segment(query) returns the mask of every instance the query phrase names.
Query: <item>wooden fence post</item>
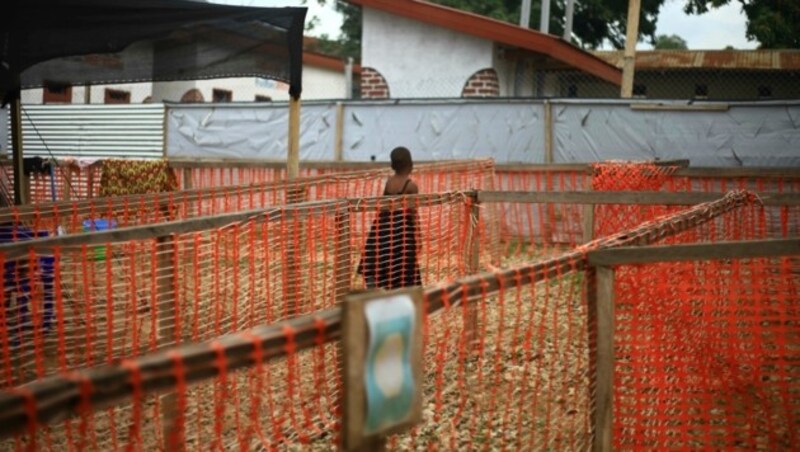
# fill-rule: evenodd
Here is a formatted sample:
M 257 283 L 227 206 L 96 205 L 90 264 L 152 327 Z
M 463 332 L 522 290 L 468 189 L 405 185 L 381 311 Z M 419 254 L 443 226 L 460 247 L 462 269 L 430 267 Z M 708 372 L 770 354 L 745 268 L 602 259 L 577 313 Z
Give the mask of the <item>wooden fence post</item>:
M 596 347 L 590 369 L 594 368 L 595 387 L 594 414 L 594 435 L 592 451 L 597 452 L 612 452 L 613 404 L 614 344 L 614 271 L 612 267 L 599 266 L 589 268 L 587 281 L 592 280 L 589 289 L 589 302 L 590 322 L 592 321 L 592 312 L 596 323 L 595 336 Z M 590 323 L 590 336 L 592 328 Z
M 380 452 L 386 450 L 386 437 L 391 434 L 403 432 L 422 420 L 422 392 L 424 376 L 422 347 L 423 309 L 423 291 L 421 287 L 386 292 L 372 291 L 351 294 L 340 303 L 342 315 L 341 343 L 343 350 L 341 373 L 343 384 L 341 403 L 342 413 L 341 448 L 349 452 Z M 405 415 L 399 418 L 380 419 L 381 413 L 372 413 L 372 422 L 378 416 L 378 423 L 372 427 L 373 431 L 368 431 L 370 416 L 368 405 L 371 391 L 367 390 L 367 380 L 380 378 L 380 369 L 386 370 L 387 356 L 380 360 L 381 350 L 397 350 L 395 339 L 401 339 L 407 337 L 407 351 L 394 357 L 406 356 L 408 361 L 404 363 L 389 359 L 398 365 L 407 364 L 413 381 L 411 392 L 392 396 L 410 397 Z M 383 304 L 381 309 L 384 313 L 398 302 L 402 303 L 406 297 L 413 304 L 413 311 L 398 310 L 393 320 L 411 317 L 410 329 L 398 328 L 390 333 L 369 334 L 370 321 L 385 325 L 392 324 L 380 315 L 370 317 L 367 305 L 371 303 Z M 370 356 L 370 347 L 375 347 L 379 352 Z M 388 346 L 391 342 L 395 347 Z
M 549 100 L 545 100 L 543 105 L 544 109 L 544 163 L 549 165 L 554 163 L 553 134 L 552 106 Z
M 183 184 L 182 189 L 185 190 L 189 190 L 193 188 L 192 176 L 193 172 L 192 168 L 187 167 L 183 169 Z
M 156 263 L 157 291 L 157 313 L 151 313 L 158 316 L 158 342 L 159 348 L 164 348 L 175 343 L 175 315 L 173 254 L 174 240 L 172 235 L 159 237 L 157 241 L 157 259 Z M 176 428 L 175 421 L 177 417 L 177 395 L 173 390 L 160 396 L 161 418 L 161 427 L 165 450 L 170 450 L 169 440 L 171 432 Z
M 342 102 L 336 102 L 336 117 L 334 149 L 334 161 L 340 162 L 344 160 L 343 155 L 343 146 L 344 124 L 344 106 Z
M 334 264 L 335 298 L 337 302 L 341 302 L 351 289 L 352 263 L 351 235 L 350 226 L 350 214 L 349 205 L 344 211 L 336 214 L 335 221 L 335 233 Z
M 470 198 L 469 207 L 469 219 L 466 251 L 467 253 L 466 261 L 468 274 L 472 275 L 477 274 L 480 270 L 480 212 L 481 206 L 478 200 L 477 194 L 473 194 Z M 478 326 L 478 307 L 469 305 L 465 308 L 467 317 L 465 327 L 467 344 L 471 350 L 472 344 L 477 344 Z
M 595 222 L 594 218 L 595 206 L 596 205 L 589 203 L 583 205 L 583 243 L 588 243 L 594 239 L 594 232 Z M 587 188 L 587 192 L 592 190 L 591 186 Z

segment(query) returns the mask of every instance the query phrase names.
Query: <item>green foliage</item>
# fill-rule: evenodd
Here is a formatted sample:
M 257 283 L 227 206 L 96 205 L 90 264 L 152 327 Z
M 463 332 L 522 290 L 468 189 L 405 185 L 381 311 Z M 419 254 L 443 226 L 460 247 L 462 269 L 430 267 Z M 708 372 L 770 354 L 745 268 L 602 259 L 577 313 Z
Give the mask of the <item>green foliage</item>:
M 800 1 L 796 0 L 738 0 L 748 18 L 746 34 L 747 39 L 751 41 L 758 41 L 761 48 L 777 49 L 782 48 L 800 48 Z M 687 14 L 702 14 L 707 12 L 712 8 L 717 8 L 728 4 L 733 0 L 688 0 L 684 9 Z
M 679 0 L 685 3 L 685 11 L 689 14 L 701 14 L 734 1 L 740 2 L 748 18 L 746 37 L 750 40 L 757 40 L 763 48 L 800 48 L 800 0 Z M 628 0 L 575 0 L 573 27 L 573 42 L 585 48 L 595 49 L 607 42 L 617 49 L 624 49 L 628 4 Z M 320 51 L 339 56 L 360 59 L 362 14 L 359 7 L 342 0 L 314 0 L 323 5 L 330 1 L 334 1 L 335 9 L 343 15 L 342 35 L 336 42 L 328 39 L 320 47 Z M 521 8 L 521 0 L 428 0 L 443 5 L 475 13 L 518 25 Z M 641 11 L 639 27 L 639 40 L 646 40 L 657 48 L 686 48 L 685 40 L 673 35 L 659 44 L 655 34 L 659 9 L 666 0 L 641 0 Z M 551 0 L 550 33 L 559 36 L 563 35 L 566 0 Z M 541 1 L 534 1 L 529 22 L 532 28 L 538 28 Z M 663 47 L 682 44 L 684 47 Z
M 677 35 L 673 34 L 674 35 L 657 35 L 654 46 L 655 49 L 666 50 L 684 50 L 688 49 L 687 43 L 684 39 Z
M 628 5 L 628 0 L 576 0 L 574 7 L 573 34 L 576 44 L 589 48 L 598 48 L 606 40 L 617 49 L 624 48 Z M 500 20 L 518 24 L 521 10 L 521 2 L 517 0 L 432 0 L 433 2 L 491 17 Z M 655 42 L 655 31 L 658 12 L 664 0 L 642 0 L 639 30 L 639 39 L 647 39 L 651 44 Z M 566 0 L 552 0 L 549 29 L 551 34 L 563 35 Z M 541 2 L 532 2 L 530 22 L 531 28 L 538 29 L 540 19 Z

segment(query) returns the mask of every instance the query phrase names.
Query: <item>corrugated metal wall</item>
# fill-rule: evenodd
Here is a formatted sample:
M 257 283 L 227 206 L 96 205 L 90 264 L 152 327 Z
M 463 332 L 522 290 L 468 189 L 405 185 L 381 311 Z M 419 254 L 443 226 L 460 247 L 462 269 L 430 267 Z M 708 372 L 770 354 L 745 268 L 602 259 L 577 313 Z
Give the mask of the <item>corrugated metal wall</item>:
M 25 156 L 88 158 L 118 158 L 149 159 L 163 157 L 164 111 L 164 104 L 132 104 L 130 105 L 23 105 L 23 147 Z M 7 125 L 3 134 L 0 134 L 3 154 L 10 157 L 10 122 L 4 114 L 0 118 Z

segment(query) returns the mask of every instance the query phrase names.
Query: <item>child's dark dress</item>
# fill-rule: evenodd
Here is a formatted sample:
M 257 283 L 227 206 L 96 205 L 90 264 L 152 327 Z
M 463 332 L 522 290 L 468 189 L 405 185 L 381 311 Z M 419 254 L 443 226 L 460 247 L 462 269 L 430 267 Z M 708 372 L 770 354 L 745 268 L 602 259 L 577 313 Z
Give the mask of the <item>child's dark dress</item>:
M 367 288 L 382 288 L 388 290 L 421 285 L 420 269 L 417 260 L 417 249 L 415 229 L 415 214 L 413 210 L 403 208 L 391 210 L 381 210 L 374 221 L 368 234 L 363 254 L 357 272 L 363 275 Z M 398 196 L 404 194 L 410 180 L 407 180 Z M 384 190 L 384 196 L 390 195 Z

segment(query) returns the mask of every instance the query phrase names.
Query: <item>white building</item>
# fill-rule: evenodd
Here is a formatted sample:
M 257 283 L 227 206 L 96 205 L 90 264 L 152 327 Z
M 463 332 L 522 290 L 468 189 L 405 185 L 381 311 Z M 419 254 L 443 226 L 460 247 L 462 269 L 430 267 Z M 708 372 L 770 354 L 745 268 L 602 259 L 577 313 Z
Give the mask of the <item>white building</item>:
M 361 95 L 365 98 L 541 96 L 559 96 L 570 87 L 561 86 L 563 79 L 552 75 L 553 71 L 581 73 L 602 83 L 621 84 L 621 71 L 606 61 L 555 36 L 466 12 L 419 0 L 347 0 L 362 7 L 362 75 Z
M 277 80 L 246 78 L 218 79 L 191 81 L 97 85 L 89 87 L 77 86 L 47 86 L 43 88 L 24 90 L 22 94 L 22 103 L 27 104 L 130 104 L 158 102 L 224 102 L 285 101 L 289 99 L 288 84 Z M 308 100 L 348 98 L 345 64 L 341 59 L 319 53 L 304 51 L 303 58 L 303 88 L 302 99 Z M 354 77 L 359 77 L 360 66 L 354 65 L 352 72 Z

